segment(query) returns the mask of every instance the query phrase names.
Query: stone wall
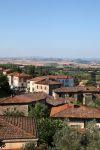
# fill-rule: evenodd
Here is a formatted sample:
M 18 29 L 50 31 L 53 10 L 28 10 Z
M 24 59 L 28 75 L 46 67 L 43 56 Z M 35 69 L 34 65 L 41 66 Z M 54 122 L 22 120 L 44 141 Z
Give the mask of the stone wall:
M 28 105 L 7 105 L 5 106 L 0 106 L 0 115 L 3 115 L 5 113 L 3 112 L 9 111 L 9 112 L 13 111 L 17 112 L 15 111 L 23 112 L 26 117 L 28 114 Z

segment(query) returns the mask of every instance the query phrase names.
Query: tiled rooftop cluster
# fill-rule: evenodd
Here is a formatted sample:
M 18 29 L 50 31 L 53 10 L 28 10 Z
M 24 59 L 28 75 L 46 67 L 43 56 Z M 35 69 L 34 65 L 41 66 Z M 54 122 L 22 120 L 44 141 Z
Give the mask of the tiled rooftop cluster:
M 30 138 L 34 139 L 37 138 L 37 131 L 34 118 L 26 117 L 14 117 L 4 116 L 0 116 L 0 139 L 8 140 L 11 139 L 29 139 L 27 138 L 31 139 Z

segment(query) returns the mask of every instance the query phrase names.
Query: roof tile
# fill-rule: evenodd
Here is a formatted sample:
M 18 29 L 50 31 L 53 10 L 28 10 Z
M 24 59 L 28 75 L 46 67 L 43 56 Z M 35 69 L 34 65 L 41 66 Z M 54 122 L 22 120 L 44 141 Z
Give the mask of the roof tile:
M 37 131 L 35 122 L 34 118 L 28 117 L 17 117 L 11 116 L 13 117 L 9 116 L 0 116 L 0 139 L 6 140 L 15 139 L 32 139 L 30 138 L 34 139 L 37 138 Z
M 63 109 L 60 109 L 56 107 L 57 108 L 52 108 L 51 111 L 51 115 L 49 116 L 53 117 L 57 117 L 68 118 L 92 118 L 96 119 L 99 118 L 100 120 L 100 108 L 93 108 L 85 106 L 75 107 L 74 108 L 74 104 L 73 107 L 67 107 L 69 108 L 63 107 Z

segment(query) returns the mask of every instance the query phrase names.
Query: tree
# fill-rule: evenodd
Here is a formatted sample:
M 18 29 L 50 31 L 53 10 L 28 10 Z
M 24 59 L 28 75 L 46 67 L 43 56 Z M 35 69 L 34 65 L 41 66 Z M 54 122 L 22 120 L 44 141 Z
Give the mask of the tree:
M 54 120 L 49 118 L 45 118 L 47 119 L 38 120 L 37 124 L 38 128 L 39 142 L 43 144 L 44 143 L 50 146 L 51 144 L 52 146 L 53 139 L 53 135 L 54 137 L 55 132 L 63 127 L 63 121 L 59 120 Z
M 29 65 L 28 66 L 24 66 L 23 71 L 25 73 L 30 75 L 34 77 L 35 67 L 36 66 Z
M 94 100 L 89 102 L 87 105 L 91 107 L 95 107 L 100 108 L 100 98 L 99 100 L 98 98 Z
M 48 106 L 42 103 L 36 103 L 34 109 L 31 105 L 30 108 L 29 116 L 33 117 L 32 116 L 36 117 L 35 118 L 37 123 L 38 133 L 39 139 L 39 143 L 48 145 L 52 145 L 53 137 L 55 133 L 58 129 L 62 128 L 63 124 L 63 121 L 59 120 L 60 119 L 54 120 L 50 118 L 49 119 L 50 110 Z
M 90 78 L 87 83 L 86 85 L 91 86 L 96 86 L 96 73 L 94 71 L 90 73 Z
M 82 133 L 81 130 L 82 129 L 76 128 L 76 129 L 69 126 L 65 126 L 60 130 L 55 133 L 54 137 L 53 148 L 50 149 L 55 150 L 100 150 L 100 131 L 98 126 L 96 126 L 96 122 L 94 121 L 89 122 L 86 126 L 86 127 Z
M 20 67 L 20 65 L 9 63 L 5 64 L 0 64 L 0 68 L 1 67 L 4 69 L 10 69 L 14 72 L 19 72 L 20 73 L 22 71 Z
M 35 147 L 34 142 L 30 141 L 28 142 L 24 145 L 22 146 L 22 150 L 35 150 Z
M 40 146 L 39 144 L 38 150 L 49 150 L 47 146 L 48 145 L 42 144 Z
M 42 103 L 36 103 L 34 109 L 31 105 L 30 109 L 29 116 L 32 116 L 30 117 L 34 116 L 36 120 L 37 124 L 38 132 L 39 139 L 39 143 L 49 145 L 51 145 L 53 140 L 53 135 L 54 137 L 55 132 L 63 126 L 63 121 L 62 121 L 58 119 L 59 120 L 54 120 L 49 118 L 50 110 L 47 105 L 46 105 Z
M 89 79 L 86 84 L 88 86 L 96 86 L 96 81 L 93 79 Z
M 74 84 L 75 86 L 79 85 L 78 77 L 77 79 L 75 76 L 74 80 Z
M 1 138 L 0 141 L 0 148 L 4 148 L 5 146 L 5 144 L 2 140 Z
M 58 150 L 79 150 L 80 146 L 80 134 L 76 131 L 78 130 L 73 130 L 73 132 L 69 126 L 65 126 L 59 131 L 57 131 L 54 137 L 54 143 L 53 141 L 54 145 L 55 148 L 53 149 Z
M 34 109 L 31 105 L 30 108 L 29 116 L 30 114 L 31 118 L 33 116 L 37 119 L 39 119 L 49 117 L 50 110 L 49 110 L 48 106 L 42 103 L 36 103 Z
M 86 130 L 85 135 L 87 138 L 88 143 L 87 144 L 85 148 L 87 149 L 85 150 L 100 150 L 100 129 L 97 125 L 96 127 L 96 122 L 94 119 L 93 121 L 89 122 L 86 127 Z
M 10 95 L 11 94 L 11 90 L 8 82 L 7 76 L 6 76 L 2 74 L 0 74 L 0 97 L 4 97 Z

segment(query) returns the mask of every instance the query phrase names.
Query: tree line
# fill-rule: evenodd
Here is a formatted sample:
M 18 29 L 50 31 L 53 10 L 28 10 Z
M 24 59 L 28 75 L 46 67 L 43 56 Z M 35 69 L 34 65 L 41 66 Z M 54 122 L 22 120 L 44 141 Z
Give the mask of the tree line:
M 1 67 L 4 69 L 10 69 L 14 72 L 25 73 L 31 75 L 32 77 L 43 76 L 48 75 L 55 74 L 55 70 L 54 72 L 55 68 L 54 66 L 54 68 L 49 66 L 38 66 L 28 65 L 24 65 L 10 64 L 0 64 L 0 68 Z

